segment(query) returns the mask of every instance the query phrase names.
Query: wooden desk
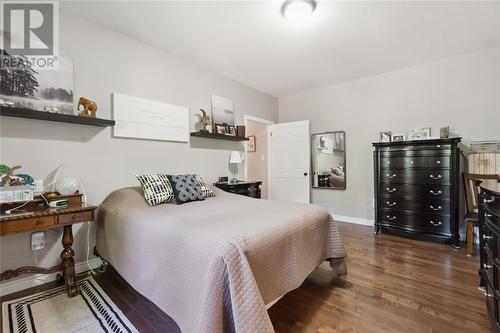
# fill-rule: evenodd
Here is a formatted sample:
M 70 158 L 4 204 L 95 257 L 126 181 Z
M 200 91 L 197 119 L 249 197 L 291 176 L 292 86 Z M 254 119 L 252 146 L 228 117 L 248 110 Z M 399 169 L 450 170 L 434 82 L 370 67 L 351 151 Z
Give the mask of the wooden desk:
M 97 208 L 96 206 L 89 206 L 79 203 L 73 203 L 65 208 L 44 208 L 36 207 L 28 212 L 30 214 L 22 214 L 2 215 L 0 218 L 0 236 L 9 235 L 26 232 L 31 232 L 62 227 L 64 227 L 62 241 L 63 249 L 61 253 L 62 263 L 50 268 L 41 268 L 33 266 L 26 266 L 18 268 L 14 270 L 7 270 L 0 275 L 0 281 L 6 280 L 27 273 L 37 273 L 48 274 L 61 271 L 66 285 L 69 297 L 76 296 L 79 292 L 75 277 L 74 251 L 72 248 L 73 240 L 72 225 L 75 224 L 94 220 L 94 213 Z

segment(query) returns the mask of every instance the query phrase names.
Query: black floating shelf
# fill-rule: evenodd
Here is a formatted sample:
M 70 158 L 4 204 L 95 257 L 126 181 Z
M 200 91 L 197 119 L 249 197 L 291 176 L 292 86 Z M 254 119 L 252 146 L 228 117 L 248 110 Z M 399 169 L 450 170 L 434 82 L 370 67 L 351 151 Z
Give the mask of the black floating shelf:
M 77 124 L 105 127 L 106 127 L 115 125 L 115 121 L 111 120 L 98 118 L 82 117 L 74 115 L 55 113 L 40 111 L 30 109 L 22 108 L 7 107 L 1 106 L 0 109 L 0 116 L 5 116 L 12 117 L 33 119 Z
M 233 141 L 247 141 L 250 139 L 240 137 L 227 135 L 215 133 L 199 132 L 191 132 L 190 136 L 195 137 L 205 138 L 222 140 Z

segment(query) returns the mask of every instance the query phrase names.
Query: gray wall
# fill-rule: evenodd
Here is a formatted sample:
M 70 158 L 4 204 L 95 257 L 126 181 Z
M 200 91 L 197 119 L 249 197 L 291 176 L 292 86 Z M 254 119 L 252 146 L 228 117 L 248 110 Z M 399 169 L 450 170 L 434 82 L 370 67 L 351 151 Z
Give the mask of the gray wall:
M 228 143 L 217 140 L 193 139 L 190 144 L 118 138 L 111 138 L 111 128 L 104 129 L 77 125 L 1 117 L 1 162 L 8 165 L 22 165 L 22 172 L 30 174 L 37 178 L 47 178 L 58 166 L 63 165 L 60 177 L 77 177 L 84 183 L 89 203 L 98 204 L 113 190 L 125 186 L 138 184 L 134 175 L 139 172 L 154 172 L 159 171 L 176 173 L 189 172 L 199 173 L 212 182 L 218 176 L 229 175 L 228 162 L 230 150 L 243 150 L 242 143 Z M 61 12 L 60 23 L 61 47 L 74 55 L 74 90 L 76 98 L 84 96 L 97 102 L 98 108 L 97 117 L 110 118 L 110 93 L 117 92 L 158 101 L 189 107 L 192 112 L 196 112 L 201 108 L 210 109 L 210 98 L 212 93 L 233 99 L 237 124 L 243 124 L 243 115 L 247 114 L 276 121 L 278 116 L 278 100 L 273 97 L 175 58 L 170 55 L 100 26 Z M 1 237 L 1 270 L 34 264 L 33 255 L 29 249 L 29 234 Z M 49 242 L 45 250 L 39 252 L 38 258 L 41 265 L 48 266 L 57 263 L 61 249 L 60 244 L 61 230 L 49 232 Z M 87 225 L 75 228 L 76 262 L 84 260 Z M 92 231 L 92 245 L 94 236 Z
M 279 121 L 284 122 L 309 119 L 311 124 L 311 133 L 342 130 L 346 131 L 347 191 L 325 190 L 312 190 L 312 202 L 319 204 L 331 209 L 334 214 L 367 219 L 373 219 L 373 170 L 371 142 L 378 141 L 378 132 L 388 130 L 394 133 L 406 133 L 409 128 L 432 127 L 432 135 L 439 135 L 439 127 L 450 125 L 452 132 L 463 137 L 463 141 L 467 146 L 471 140 L 500 139 L 500 48 L 494 48 L 388 73 L 304 92 L 281 98 L 279 102 Z

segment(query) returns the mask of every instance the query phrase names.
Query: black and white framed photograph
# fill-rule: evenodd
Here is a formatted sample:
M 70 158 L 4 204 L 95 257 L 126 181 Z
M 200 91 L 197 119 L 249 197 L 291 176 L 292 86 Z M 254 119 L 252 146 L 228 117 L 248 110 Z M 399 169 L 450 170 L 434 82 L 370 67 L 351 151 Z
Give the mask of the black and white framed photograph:
M 391 141 L 394 142 L 401 142 L 406 141 L 406 137 L 405 134 L 396 134 L 391 136 Z
M 229 125 L 227 127 L 227 133 L 225 133 L 231 136 L 236 136 L 236 130 L 235 126 Z
M 411 140 L 421 140 L 430 139 L 431 137 L 431 128 L 429 127 L 425 127 L 427 128 L 422 128 L 410 129 L 409 132 L 408 139 Z
M 256 150 L 256 137 L 252 135 L 253 136 L 248 136 L 249 141 L 248 142 L 247 148 L 247 152 L 255 152 Z
M 382 142 L 391 142 L 392 132 L 390 131 L 384 131 L 379 133 L 379 141 Z
M 215 124 L 215 132 L 218 134 L 225 134 L 223 135 L 227 134 L 227 126 L 226 126 L 222 124 Z
M 0 106 L 4 106 L 56 113 L 69 114 L 74 114 L 73 103 L 73 65 L 72 58 L 65 52 L 61 50 L 58 62 L 60 67 L 56 70 L 37 70 L 28 66 L 14 70 L 0 70 Z M 26 62 L 26 57 L 22 55 L 10 55 L 4 50 L 0 50 L 2 58 L 9 57 L 13 57 Z

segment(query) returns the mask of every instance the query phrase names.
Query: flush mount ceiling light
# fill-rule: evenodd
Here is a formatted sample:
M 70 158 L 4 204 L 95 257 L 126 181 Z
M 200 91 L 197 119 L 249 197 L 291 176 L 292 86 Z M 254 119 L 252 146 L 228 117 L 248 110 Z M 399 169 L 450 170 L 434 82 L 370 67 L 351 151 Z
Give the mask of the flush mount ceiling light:
M 281 8 L 281 13 L 286 19 L 296 23 L 300 23 L 306 20 L 314 11 L 316 9 L 317 3 L 315 0 L 286 0 L 283 4 Z

